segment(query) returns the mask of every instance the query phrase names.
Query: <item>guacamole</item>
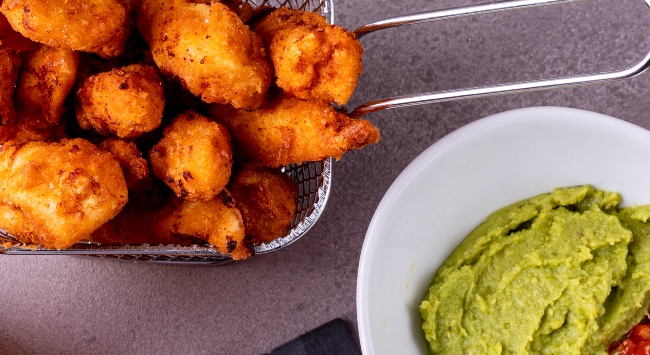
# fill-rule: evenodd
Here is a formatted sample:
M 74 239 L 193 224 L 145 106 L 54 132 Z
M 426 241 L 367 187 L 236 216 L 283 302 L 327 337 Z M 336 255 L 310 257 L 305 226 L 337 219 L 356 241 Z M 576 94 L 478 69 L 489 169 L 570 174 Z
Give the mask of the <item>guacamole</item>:
M 650 303 L 650 221 L 650 206 L 618 208 L 621 199 L 619 194 L 597 190 L 589 186 L 556 189 L 552 192 L 515 203 L 492 214 L 464 240 L 438 270 L 420 307 L 424 332 L 433 353 L 450 354 L 607 354 L 608 346 L 619 339 L 643 318 Z

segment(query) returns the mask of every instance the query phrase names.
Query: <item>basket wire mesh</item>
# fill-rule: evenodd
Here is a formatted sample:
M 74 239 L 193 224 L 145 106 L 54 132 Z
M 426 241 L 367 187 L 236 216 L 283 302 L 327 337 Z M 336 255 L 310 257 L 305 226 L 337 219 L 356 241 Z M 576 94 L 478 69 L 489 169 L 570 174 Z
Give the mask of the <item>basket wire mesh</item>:
M 195 265 L 210 265 L 226 263 L 232 260 L 229 255 L 222 253 L 208 244 L 194 244 L 189 246 L 171 245 L 106 245 L 90 242 L 81 242 L 65 250 L 50 250 L 37 246 L 22 244 L 0 228 L 0 254 L 15 255 L 75 255 L 95 257 L 118 260 Z M 268 243 L 255 246 L 255 254 L 261 254 L 276 251 L 294 242 L 306 234 L 320 216 L 324 208 L 328 198 L 331 186 L 332 158 L 316 162 L 305 162 L 301 164 L 290 164 L 280 170 L 292 178 L 298 184 L 297 211 L 291 223 L 289 232 L 285 236 Z M 286 7 L 308 11 L 316 12 L 324 16 L 328 22 L 333 23 L 333 13 L 332 0 L 315 1 L 311 0 L 250 0 L 245 1 L 255 7 L 269 6 L 274 7 Z

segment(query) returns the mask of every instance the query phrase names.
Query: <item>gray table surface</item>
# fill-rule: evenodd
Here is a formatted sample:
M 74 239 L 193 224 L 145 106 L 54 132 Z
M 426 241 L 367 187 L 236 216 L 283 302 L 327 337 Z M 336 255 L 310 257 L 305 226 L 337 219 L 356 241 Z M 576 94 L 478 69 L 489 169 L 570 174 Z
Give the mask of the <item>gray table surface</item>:
M 359 258 L 366 229 L 381 198 L 396 177 L 418 154 L 447 134 L 471 122 L 502 111 L 531 106 L 565 106 L 604 113 L 650 129 L 650 73 L 635 78 L 609 84 L 470 100 L 378 112 L 367 117 L 382 130 L 381 143 L 349 154 L 334 164 L 332 190 L 326 210 L 314 228 L 302 239 L 280 252 L 259 256 L 253 260 L 216 267 L 167 266 L 98 260 L 80 257 L 0 256 L 0 354 L 260 354 L 332 319 L 342 317 L 357 336 L 355 293 Z M 363 37 L 365 69 L 349 108 L 353 108 L 366 101 L 397 95 L 602 71 L 632 66 L 650 50 L 650 10 L 642 0 L 592 0 L 582 3 L 434 23 L 383 31 Z M 369 21 L 399 14 L 486 2 L 474 0 L 335 0 L 335 23 L 351 29 Z

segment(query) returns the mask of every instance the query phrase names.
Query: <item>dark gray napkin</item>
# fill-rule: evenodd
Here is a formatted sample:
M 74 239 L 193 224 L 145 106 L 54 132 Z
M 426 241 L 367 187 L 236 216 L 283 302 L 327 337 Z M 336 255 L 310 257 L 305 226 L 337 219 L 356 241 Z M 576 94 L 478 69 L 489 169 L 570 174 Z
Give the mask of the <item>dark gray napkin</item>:
M 350 331 L 341 318 L 337 318 L 288 342 L 264 355 L 362 355 Z

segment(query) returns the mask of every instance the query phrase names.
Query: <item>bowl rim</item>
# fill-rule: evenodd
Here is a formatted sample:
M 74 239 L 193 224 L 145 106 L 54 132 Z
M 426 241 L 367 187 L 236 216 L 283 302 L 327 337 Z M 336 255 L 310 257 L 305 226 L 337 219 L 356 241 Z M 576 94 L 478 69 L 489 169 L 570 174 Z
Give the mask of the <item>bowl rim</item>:
M 371 325 L 369 321 L 369 307 L 365 300 L 369 299 L 370 287 L 369 276 L 377 260 L 373 260 L 373 256 L 378 250 L 380 237 L 385 226 L 384 222 L 391 211 L 392 206 L 409 185 L 427 165 L 456 145 L 467 141 L 476 135 L 504 126 L 528 122 L 553 121 L 567 121 L 567 115 L 572 122 L 583 123 L 587 122 L 603 124 L 609 126 L 613 125 L 618 129 L 630 135 L 644 135 L 650 138 L 650 132 L 644 128 L 623 120 L 603 114 L 581 109 L 553 106 L 534 106 L 505 111 L 487 116 L 476 120 L 448 134 L 432 144 L 417 156 L 396 178 L 385 193 L 375 211 L 367 230 L 360 255 L 357 277 L 356 298 L 356 305 L 358 329 L 362 353 L 373 354 L 376 345 L 372 343 L 371 330 Z M 535 116 L 527 114 L 536 110 Z

